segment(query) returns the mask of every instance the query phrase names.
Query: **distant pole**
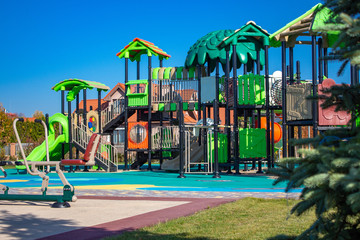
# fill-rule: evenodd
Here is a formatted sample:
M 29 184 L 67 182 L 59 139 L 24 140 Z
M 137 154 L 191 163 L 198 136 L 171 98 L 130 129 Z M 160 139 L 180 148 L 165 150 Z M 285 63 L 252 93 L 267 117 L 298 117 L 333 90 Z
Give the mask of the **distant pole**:
M 271 125 L 270 124 L 271 119 L 270 114 L 270 88 L 269 83 L 270 85 L 269 76 L 268 56 L 268 50 L 269 46 L 265 44 L 265 77 L 266 85 L 265 83 L 266 89 L 266 122 L 266 128 L 267 126 L 266 133 L 266 144 L 267 158 L 267 162 L 268 168 L 271 168 L 271 151 L 270 147 L 274 147 L 275 146 L 271 146 L 270 129 Z M 261 161 L 259 161 L 259 167 L 257 173 L 263 173 L 261 169 Z M 273 128 L 272 131 L 273 133 Z
M 324 67 L 323 66 L 323 55 L 322 42 L 322 38 L 319 38 L 318 41 L 318 67 L 319 73 L 318 80 L 319 78 L 319 83 L 320 85 L 323 81 L 323 75 L 324 77 L 323 71 Z
M 213 178 L 220 178 L 219 173 L 218 151 L 218 136 L 219 128 L 218 130 L 219 120 L 219 62 L 217 59 L 216 64 L 216 75 L 215 80 L 216 78 L 215 87 L 215 92 L 214 111 L 214 158 L 214 174 Z
M 229 95 L 230 69 L 230 45 L 227 45 L 225 51 L 226 49 L 226 62 L 225 81 L 225 86 L 226 106 L 226 113 L 225 120 L 226 118 L 225 125 L 227 126 L 226 130 L 227 136 L 227 146 L 228 152 L 227 159 L 227 163 L 231 163 L 231 130 L 229 126 L 230 126 L 230 114 L 229 99 Z M 229 164 L 228 169 L 228 173 L 231 173 L 231 167 Z
M 69 159 L 72 159 L 73 158 L 72 149 L 72 127 L 71 110 L 71 101 L 68 101 L 68 117 L 69 133 Z M 73 166 L 70 166 L 70 168 L 69 172 L 73 172 Z
M 152 134 L 151 113 L 152 107 L 151 103 L 152 89 L 151 83 L 152 84 L 151 68 L 152 68 L 151 56 L 148 56 L 148 170 L 151 171 L 152 171 L 151 160 L 151 152 L 152 150 L 151 146 Z

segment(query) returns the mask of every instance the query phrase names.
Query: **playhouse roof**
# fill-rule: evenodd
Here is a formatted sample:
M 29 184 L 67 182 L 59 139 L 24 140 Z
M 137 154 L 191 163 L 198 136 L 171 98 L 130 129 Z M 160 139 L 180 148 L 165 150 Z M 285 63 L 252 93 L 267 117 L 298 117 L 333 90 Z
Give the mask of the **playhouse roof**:
M 56 84 L 56 85 L 51 89 L 56 91 L 63 90 L 69 91 L 67 95 L 67 101 L 73 101 L 78 93 L 83 89 L 91 89 L 95 88 L 98 90 L 106 91 L 110 89 L 109 87 L 101 83 L 97 82 L 84 80 L 78 79 L 66 79 Z
M 138 38 L 134 38 L 132 42 L 131 42 L 123 48 L 120 52 L 116 54 L 119 58 L 128 58 L 132 61 L 140 61 L 140 59 L 141 55 L 146 54 L 149 56 L 158 56 L 160 60 L 170 58 L 171 56 L 169 55 L 164 51 L 152 43 L 142 39 Z
M 210 72 L 214 71 L 216 64 L 216 60 L 218 59 L 222 65 L 223 69 L 225 69 L 226 63 L 226 52 L 225 47 L 234 42 L 236 43 L 237 47 L 236 49 L 238 58 L 237 68 L 241 68 L 241 64 L 247 64 L 250 70 L 257 57 L 256 51 L 260 51 L 260 64 L 264 66 L 264 52 L 263 48 L 264 42 L 258 39 L 266 39 L 264 43 L 268 43 L 268 38 L 269 34 L 264 30 L 253 22 L 248 22 L 247 24 L 236 30 L 221 30 L 212 32 L 199 39 L 190 49 L 186 58 L 185 65 L 186 68 L 194 67 L 198 64 L 203 65 L 207 62 L 210 68 Z M 232 48 L 229 49 L 230 59 L 232 54 Z M 232 61 L 230 61 L 230 68 L 232 68 Z
M 281 47 L 281 41 L 286 41 L 288 46 L 288 47 L 292 47 L 296 44 L 302 42 L 296 40 L 298 36 L 304 36 L 323 35 L 323 42 L 324 46 L 332 46 L 337 39 L 340 32 L 338 31 L 326 31 L 321 29 L 326 25 L 327 26 L 334 24 L 335 26 L 335 20 L 337 17 L 330 9 L 325 7 L 320 3 L 319 3 L 302 15 L 289 23 L 274 33 L 270 35 L 270 45 L 273 47 Z M 333 23 L 329 23 L 330 20 Z

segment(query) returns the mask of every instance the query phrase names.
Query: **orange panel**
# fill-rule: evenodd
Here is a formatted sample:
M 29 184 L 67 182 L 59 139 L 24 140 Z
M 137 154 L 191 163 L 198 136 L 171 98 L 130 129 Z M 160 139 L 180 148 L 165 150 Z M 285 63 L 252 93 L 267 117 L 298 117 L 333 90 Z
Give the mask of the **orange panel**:
M 131 149 L 148 149 L 148 123 L 146 122 L 137 122 L 135 123 L 128 123 L 128 148 Z

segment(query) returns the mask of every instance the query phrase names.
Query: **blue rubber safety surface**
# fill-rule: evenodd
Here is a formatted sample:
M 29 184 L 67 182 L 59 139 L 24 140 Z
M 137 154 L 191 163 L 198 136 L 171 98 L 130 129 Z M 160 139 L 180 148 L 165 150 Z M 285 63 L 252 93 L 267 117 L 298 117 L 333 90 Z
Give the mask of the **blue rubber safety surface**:
M 177 178 L 180 174 L 157 171 L 125 171 L 116 173 L 92 172 L 86 172 L 64 173 L 67 179 L 74 187 L 87 186 L 112 186 L 116 185 L 131 186 L 135 186 L 136 190 L 152 191 L 183 192 L 248 192 L 271 193 L 284 193 L 286 183 L 281 183 L 273 187 L 274 178 L 269 176 L 250 175 L 230 175 L 222 174 L 220 178 L 212 178 L 212 175 L 203 175 L 187 174 L 185 178 Z M 8 177 L 4 179 L 0 179 L 0 182 L 12 188 L 19 188 L 40 187 L 42 179 L 39 177 L 21 173 L 17 175 L 16 170 L 7 170 Z M 49 187 L 62 186 L 61 180 L 56 173 L 48 173 L 50 179 L 49 183 Z M 303 189 L 296 189 L 291 192 L 298 193 Z

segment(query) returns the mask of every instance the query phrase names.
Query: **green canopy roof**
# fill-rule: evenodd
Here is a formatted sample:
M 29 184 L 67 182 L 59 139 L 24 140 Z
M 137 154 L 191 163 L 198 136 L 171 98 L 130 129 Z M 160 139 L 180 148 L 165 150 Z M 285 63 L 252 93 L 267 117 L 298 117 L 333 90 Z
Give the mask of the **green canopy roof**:
M 138 38 L 136 38 L 126 46 L 118 53 L 116 55 L 120 58 L 128 58 L 132 61 L 140 61 L 140 59 L 141 55 L 146 54 L 149 56 L 158 56 L 160 60 L 170 58 L 171 56 L 169 55 L 164 51 L 152 43 L 145 40 Z
M 324 46 L 332 46 L 337 39 L 340 32 L 338 31 L 326 31 L 321 29 L 326 25 L 327 26 L 334 24 L 338 24 L 335 21 L 336 17 L 330 9 L 325 7 L 319 3 L 302 15 L 289 23 L 274 33 L 270 35 L 270 46 L 275 47 L 281 47 L 281 41 L 286 41 L 289 47 L 293 47 L 297 43 L 296 40 L 298 36 L 317 35 L 322 35 L 324 40 Z
M 220 30 L 209 33 L 197 41 L 190 49 L 186 58 L 185 63 L 186 68 L 194 67 L 198 64 L 203 66 L 207 61 L 211 73 L 215 69 L 217 58 L 222 65 L 223 69 L 225 69 L 226 63 L 226 52 L 225 47 L 233 42 L 237 45 L 236 50 L 238 58 L 237 67 L 240 68 L 242 64 L 247 64 L 250 70 L 257 58 L 257 51 L 260 51 L 260 63 L 264 66 L 264 61 L 263 38 L 268 39 L 268 34 L 253 22 L 249 22 L 237 30 Z M 232 48 L 230 48 L 230 59 L 232 55 Z M 232 68 L 232 61 L 230 61 L 230 68 Z M 242 37 L 238 36 L 242 34 Z
M 105 92 L 110 89 L 109 87 L 101 83 L 97 82 L 84 80 L 78 79 L 66 79 L 56 84 L 53 88 L 51 89 L 56 91 L 63 90 L 69 91 L 67 95 L 67 101 L 73 101 L 78 93 L 83 89 L 91 89 L 95 88 L 99 91 L 105 91 Z

